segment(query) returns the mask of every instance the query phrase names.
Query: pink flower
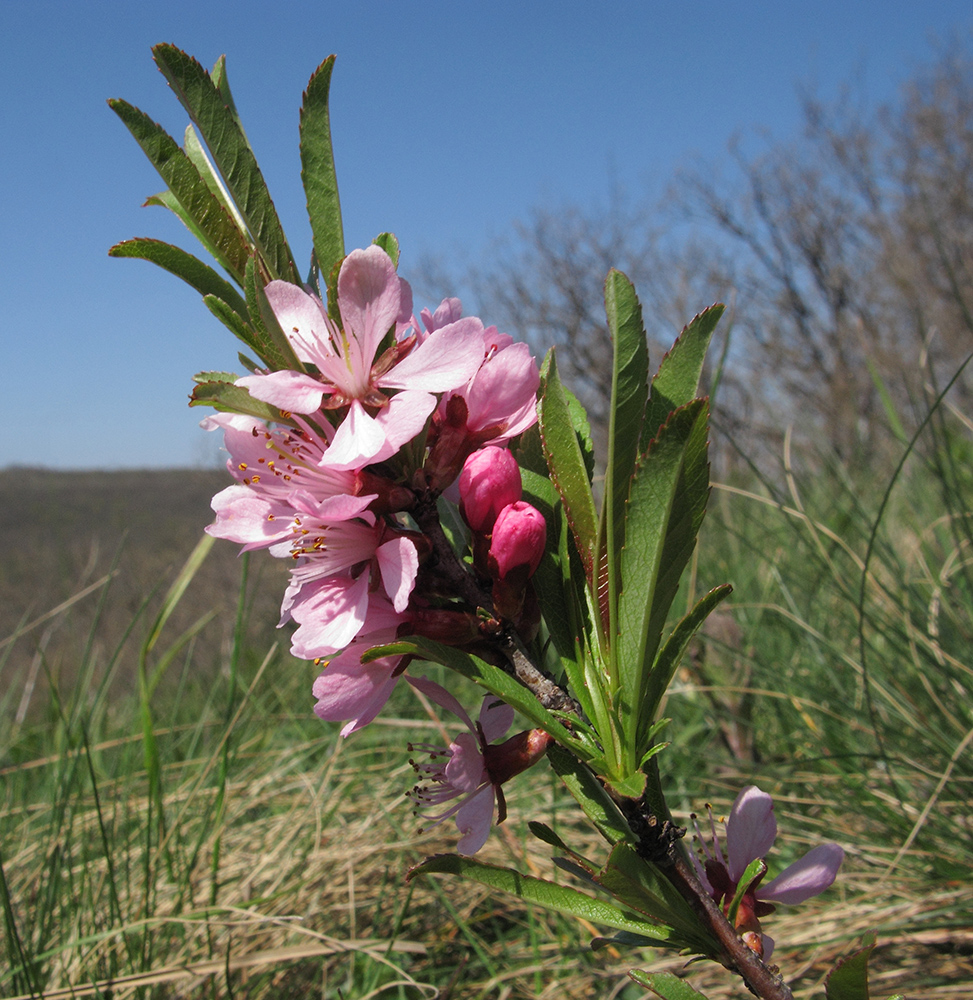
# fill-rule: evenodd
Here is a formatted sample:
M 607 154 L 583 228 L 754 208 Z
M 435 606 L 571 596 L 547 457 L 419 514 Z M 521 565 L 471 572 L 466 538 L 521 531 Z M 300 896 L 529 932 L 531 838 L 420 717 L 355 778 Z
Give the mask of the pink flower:
M 462 733 L 447 747 L 424 745 L 410 745 L 410 751 L 422 750 L 429 755 L 428 763 L 411 762 L 417 773 L 428 783 L 417 785 L 411 793 L 419 814 L 437 824 L 453 817 L 462 836 L 457 846 L 458 852 L 468 855 L 476 853 L 486 842 L 492 823 L 495 804 L 498 808 L 498 823 L 505 819 L 506 807 L 501 787 L 503 783 L 538 761 L 550 744 L 550 737 L 540 729 L 521 733 L 498 745 L 492 742 L 506 733 L 513 721 L 514 710 L 491 694 L 485 697 L 475 725 L 460 704 L 444 688 L 426 678 L 409 678 L 408 682 L 436 703 L 459 717 L 466 725 L 468 732 Z M 452 802 L 443 812 L 432 814 L 418 810 L 439 807 Z
M 396 612 L 388 600 L 377 594 L 369 603 L 360 632 L 341 652 L 332 657 L 314 683 L 312 693 L 317 700 L 313 710 L 322 720 L 347 722 L 340 732 L 345 737 L 370 723 L 383 708 L 405 666 L 403 656 L 382 657 L 367 664 L 361 663 L 361 656 L 368 649 L 395 641 L 401 629 L 410 623 L 410 615 Z M 311 659 L 320 655 L 321 642 L 317 640 L 314 625 L 302 623 L 294 634 L 292 652 L 300 658 Z
M 466 460 L 459 478 L 460 511 L 469 526 L 477 533 L 489 534 L 503 508 L 520 500 L 522 493 L 522 486 L 520 470 L 516 460 L 508 449 L 495 446 L 488 446 L 472 453 Z
M 715 900 L 728 910 L 747 867 L 754 860 L 763 859 L 773 846 L 777 832 L 772 797 L 755 786 L 748 786 L 737 796 L 726 824 L 726 857 L 723 852 L 711 812 L 712 844 L 708 846 L 697 824 L 697 838 L 704 854 L 702 864 L 692 855 L 700 880 Z M 766 959 L 771 956 L 774 940 L 761 933 L 759 918 L 774 911 L 774 903 L 797 904 L 821 893 L 833 883 L 844 857 L 843 849 L 833 842 L 816 846 L 765 886 L 760 886 L 763 872 L 753 880 L 745 892 L 737 914 L 736 927 L 752 950 Z
M 375 245 L 350 253 L 342 263 L 336 292 L 342 325 L 334 324 L 321 300 L 290 283 L 275 280 L 266 286 L 267 298 L 298 359 L 316 367 L 317 375 L 287 370 L 243 377 L 236 382 L 255 397 L 292 413 L 313 414 L 324 405 L 327 409 L 350 408 L 322 462 L 335 469 L 350 469 L 386 459 L 422 430 L 437 401 L 430 393 L 448 391 L 470 380 L 482 361 L 481 338 L 482 325 L 475 317 L 441 326 L 418 344 L 416 335 L 395 340 L 395 334 L 409 327 L 412 299 L 408 284 L 397 275 L 386 251 Z M 392 339 L 380 357 L 375 357 L 391 333 Z M 366 408 L 379 411 L 374 417 Z
M 489 554 L 491 567 L 495 569 L 496 579 L 503 581 L 516 572 L 525 570 L 524 580 L 535 572 L 544 553 L 546 541 L 546 523 L 542 514 L 526 501 L 518 501 L 507 506 L 500 511 L 493 528 Z

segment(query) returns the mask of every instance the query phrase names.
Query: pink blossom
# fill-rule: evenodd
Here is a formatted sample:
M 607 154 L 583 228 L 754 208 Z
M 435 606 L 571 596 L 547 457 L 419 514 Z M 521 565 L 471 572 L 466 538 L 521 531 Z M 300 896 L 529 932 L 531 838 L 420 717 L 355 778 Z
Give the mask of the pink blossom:
M 508 449 L 495 446 L 489 446 L 473 452 L 467 459 L 459 478 L 460 510 L 468 525 L 477 533 L 487 534 L 491 532 L 499 514 L 503 508 L 520 500 L 522 493 L 522 486 L 520 470 L 516 460 Z
M 536 729 L 519 733 L 500 744 L 492 742 L 505 734 L 513 722 L 514 710 L 491 694 L 485 697 L 475 725 L 457 700 L 439 685 L 425 677 L 409 678 L 408 683 L 462 720 L 468 729 L 446 747 L 410 745 L 410 751 L 420 750 L 429 755 L 428 763 L 411 762 L 425 784 L 419 784 L 410 793 L 416 804 L 417 812 L 435 825 L 453 817 L 462 836 L 457 846 L 460 853 L 471 856 L 486 843 L 496 806 L 499 824 L 506 818 L 506 806 L 501 785 L 534 764 L 544 755 L 552 739 L 545 732 Z M 454 803 L 439 813 L 418 812 L 425 809 L 440 807 L 450 802 Z
M 777 832 L 772 797 L 755 786 L 748 786 L 737 796 L 726 823 L 726 853 L 725 857 L 711 812 L 712 841 L 708 845 L 697 824 L 697 839 L 703 851 L 702 864 L 693 856 L 698 876 L 713 898 L 727 910 L 737 891 L 739 882 L 751 862 L 765 857 L 773 846 Z M 839 845 L 829 842 L 815 847 L 765 886 L 760 885 L 763 874 L 757 876 L 745 892 L 737 914 L 736 927 L 753 951 L 765 959 L 770 957 L 774 944 L 773 940 L 761 932 L 759 918 L 774 911 L 774 903 L 797 904 L 821 893 L 833 883 L 845 854 Z
M 275 280 L 265 287 L 267 298 L 299 361 L 316 366 L 317 375 L 287 370 L 243 377 L 237 381 L 255 397 L 292 413 L 313 414 L 324 405 L 329 409 L 350 408 L 323 460 L 331 468 L 351 469 L 384 459 L 419 432 L 437 403 L 431 393 L 448 391 L 470 380 L 482 361 L 479 335 L 483 325 L 474 318 L 455 321 L 433 331 L 420 345 L 415 335 L 396 340 L 394 335 L 408 327 L 413 299 L 408 284 L 396 274 L 392 261 L 383 249 L 375 245 L 350 253 L 342 264 L 336 289 L 341 326 L 330 318 L 322 301 L 294 284 Z M 398 391 L 395 416 L 390 415 L 390 394 Z M 392 340 L 380 357 L 375 357 L 391 332 Z
M 526 569 L 525 579 L 535 572 L 544 553 L 546 541 L 546 523 L 541 513 L 526 501 L 518 501 L 502 509 L 493 527 L 489 554 L 491 567 L 495 569 L 496 579 L 504 580 L 516 571 Z
M 347 722 L 340 732 L 345 737 L 370 723 L 385 705 L 404 667 L 403 656 L 382 657 L 367 664 L 361 663 L 361 656 L 368 649 L 394 642 L 402 628 L 409 627 L 409 615 L 396 612 L 388 600 L 377 594 L 369 603 L 359 634 L 339 653 L 331 658 L 313 685 L 312 692 L 316 699 L 314 711 L 322 720 Z M 292 652 L 300 658 L 311 659 L 321 655 L 319 650 L 327 647 L 318 641 L 318 620 L 301 625 L 294 634 Z

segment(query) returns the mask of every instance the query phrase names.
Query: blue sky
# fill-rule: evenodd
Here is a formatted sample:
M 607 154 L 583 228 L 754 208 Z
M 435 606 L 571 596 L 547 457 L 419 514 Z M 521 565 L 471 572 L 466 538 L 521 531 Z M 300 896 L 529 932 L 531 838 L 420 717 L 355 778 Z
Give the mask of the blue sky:
M 348 247 L 366 244 L 383 229 L 396 232 L 403 250 L 402 275 L 423 254 L 476 253 L 535 206 L 599 200 L 615 180 L 635 194 L 663 183 L 692 155 L 718 162 L 733 133 L 766 128 L 785 138 L 799 126 L 798 85 L 812 85 L 826 98 L 854 78 L 871 104 L 891 99 L 904 79 L 934 54 L 934 40 L 969 34 L 973 19 L 970 0 L 769 2 L 461 2 L 208 2 L 0 0 L 0 190 L 4 194 L 0 220 L 0 326 L 6 366 L 0 396 L 0 468 L 13 464 L 70 469 L 212 465 L 217 444 L 196 426 L 205 412 L 185 406 L 194 371 L 237 370 L 236 342 L 183 283 L 145 262 L 108 259 L 108 246 L 133 236 L 155 236 L 196 251 L 191 237 L 164 210 L 139 207 L 163 183 L 104 101 L 123 96 L 180 138 L 187 120 L 149 57 L 151 44 L 173 42 L 209 66 L 224 52 L 235 98 L 294 250 L 304 261 L 310 246 L 300 184 L 297 125 L 301 94 L 313 69 L 331 52 L 338 54 L 331 94 L 333 135 Z

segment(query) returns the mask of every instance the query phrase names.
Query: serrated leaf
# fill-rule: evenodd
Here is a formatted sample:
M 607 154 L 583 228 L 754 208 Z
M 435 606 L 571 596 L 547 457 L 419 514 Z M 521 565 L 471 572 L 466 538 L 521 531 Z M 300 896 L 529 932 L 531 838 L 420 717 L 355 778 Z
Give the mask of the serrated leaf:
M 659 869 L 640 857 L 632 845 L 623 841 L 614 847 L 604 868 L 596 877 L 596 881 L 627 907 L 674 928 L 702 954 L 718 954 L 719 946 L 673 884 L 666 879 Z
M 586 815 L 610 844 L 615 844 L 624 840 L 633 841 L 634 835 L 618 807 L 590 769 L 568 750 L 555 745 L 548 748 L 548 756 L 552 767 L 581 806 Z
M 254 350 L 259 351 L 260 345 L 249 322 L 225 302 L 214 295 L 205 295 L 203 300 L 208 309 L 238 338 Z M 254 372 L 258 366 L 248 359 L 244 363 L 250 372 Z
M 647 748 L 637 739 L 638 729 L 650 725 L 655 720 L 638 718 L 649 686 L 650 670 L 659 647 L 662 633 L 683 570 L 693 550 L 708 497 L 708 467 L 706 458 L 707 408 L 705 400 L 697 400 L 672 414 L 640 463 L 633 478 L 626 518 L 625 545 L 621 555 L 622 584 L 618 608 L 618 630 L 612 650 L 622 724 L 629 728 L 623 743 L 639 759 Z
M 589 896 L 577 889 L 522 874 L 512 869 L 492 865 L 456 855 L 436 855 L 424 861 L 409 872 L 407 878 L 411 880 L 417 875 L 450 874 L 513 895 L 523 900 L 563 914 L 577 917 L 590 922 L 632 932 L 651 939 L 657 947 L 668 946 L 679 947 L 682 943 L 673 933 L 671 928 L 627 914 L 607 901 Z
M 212 192 L 196 166 L 171 136 L 142 111 L 123 100 L 113 98 L 108 104 L 121 119 L 161 175 L 173 197 L 185 214 L 177 212 L 197 235 L 216 259 L 241 281 L 251 250 L 248 239 Z M 158 195 L 148 201 L 172 208 L 163 195 Z
M 725 584 L 708 591 L 675 626 L 663 645 L 651 670 L 640 710 L 646 718 L 653 719 L 659 704 L 669 686 L 688 645 L 708 616 L 732 591 L 732 585 Z M 651 735 L 647 732 L 639 735 L 640 745 Z
M 648 973 L 642 970 L 632 969 L 628 974 L 631 979 L 638 984 L 651 990 L 663 1000 L 708 1000 L 705 996 L 687 983 L 671 973 Z
M 589 585 L 593 586 L 595 551 L 597 540 L 598 520 L 588 475 L 566 395 L 557 372 L 553 350 L 548 353 L 541 370 L 541 391 L 538 403 L 538 419 L 545 457 L 552 480 L 561 498 L 584 568 Z
M 215 377 L 225 373 L 203 373 L 195 377 L 198 383 L 190 398 L 190 406 L 204 405 L 211 406 L 218 411 L 242 414 L 277 423 L 291 424 L 292 422 L 284 418 L 276 407 L 252 397 L 245 388 L 236 386 L 230 381 Z M 206 375 L 214 375 L 213 380 L 204 380 Z
M 658 371 L 652 381 L 640 446 L 643 451 L 667 419 L 670 413 L 687 404 L 696 397 L 706 353 L 715 328 L 724 311 L 723 304 L 716 304 L 701 312 L 683 329 L 673 345 L 663 358 Z
M 331 55 L 313 72 L 304 95 L 300 118 L 300 135 L 301 171 L 317 266 L 327 279 L 334 265 L 345 256 L 341 211 L 331 137 L 329 102 L 330 81 L 336 56 Z
M 247 307 L 243 298 L 232 285 L 202 261 L 178 247 L 155 239 L 137 238 L 119 243 L 109 249 L 109 256 L 120 258 L 136 258 L 150 261 L 182 279 L 204 296 L 213 295 L 242 317 L 247 316 Z
M 639 445 L 648 394 L 648 375 L 649 357 L 640 304 L 633 285 L 622 272 L 611 270 L 605 282 L 605 303 L 609 329 L 613 343 L 613 366 L 607 465 L 605 479 L 605 492 L 600 524 L 599 542 L 600 572 L 607 574 L 607 579 L 599 582 L 599 591 L 607 594 L 609 618 L 615 628 L 620 587 L 620 560 L 625 537 L 626 506 L 633 475 L 640 452 Z
M 300 279 L 270 195 L 246 137 L 209 74 L 196 60 L 172 45 L 162 44 L 152 47 L 155 61 L 193 122 L 210 152 L 212 160 L 247 225 L 251 237 L 273 278 L 279 278 L 299 284 Z
M 868 963 L 875 946 L 875 937 L 872 932 L 863 937 L 864 947 L 838 962 L 825 981 L 826 1000 L 870 1000 L 868 981 Z

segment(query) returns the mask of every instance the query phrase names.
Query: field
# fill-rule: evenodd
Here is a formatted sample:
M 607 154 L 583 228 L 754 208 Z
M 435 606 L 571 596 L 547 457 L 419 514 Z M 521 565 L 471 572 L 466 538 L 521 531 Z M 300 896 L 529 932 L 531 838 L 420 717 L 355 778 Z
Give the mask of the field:
M 603 930 L 453 882 L 404 878 L 411 865 L 456 843 L 445 826 L 420 835 L 406 793 L 413 781 L 405 744 L 439 739 L 436 715 L 402 690 L 377 723 L 346 741 L 311 713 L 314 666 L 289 657 L 286 629 L 275 629 L 284 571 L 263 553 L 240 558 L 232 545 L 203 538 L 209 498 L 226 480 L 222 473 L 181 470 L 69 474 L 11 468 L 0 473 L 0 816 L 0 997 L 243 997 L 640 998 L 646 993 L 624 977 L 628 967 L 684 969 L 678 956 L 589 945 Z M 821 997 L 825 972 L 871 928 L 878 933 L 872 994 L 961 1000 L 973 979 L 973 666 L 972 476 L 962 436 L 952 432 L 915 451 L 893 478 L 852 482 L 836 468 L 786 468 L 777 490 L 756 480 L 718 485 L 686 595 L 728 579 L 736 592 L 683 667 L 665 710 L 672 718 L 661 766 L 681 819 L 708 802 L 725 811 L 740 786 L 753 781 L 776 796 L 781 830 L 771 864 L 779 868 L 820 839 L 838 840 L 848 855 L 837 884 L 824 897 L 767 919 L 779 963 L 800 998 Z M 602 848 L 544 765 L 510 785 L 508 821 L 491 837 L 483 856 L 544 877 L 565 879 L 526 823 L 541 818 L 575 846 L 596 856 Z M 745 995 L 717 969 L 699 965 L 685 972 L 712 999 Z M 468 705 L 477 696 L 456 686 Z

